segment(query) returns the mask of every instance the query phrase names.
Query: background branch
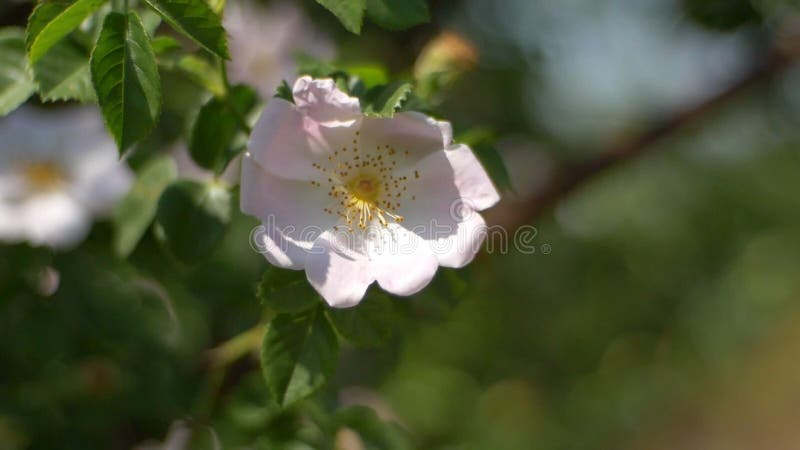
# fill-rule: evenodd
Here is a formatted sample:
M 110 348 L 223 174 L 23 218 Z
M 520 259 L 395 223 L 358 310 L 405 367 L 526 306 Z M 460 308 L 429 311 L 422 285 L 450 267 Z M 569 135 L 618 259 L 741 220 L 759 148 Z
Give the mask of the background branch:
M 760 61 L 742 78 L 717 94 L 658 122 L 645 132 L 612 146 L 595 157 L 585 161 L 564 165 L 557 169 L 551 181 L 544 187 L 530 197 L 512 206 L 521 213 L 507 216 L 504 225 L 514 229 L 533 221 L 564 197 L 605 171 L 633 160 L 657 148 L 657 143 L 695 121 L 716 111 L 720 105 L 748 90 L 774 77 L 788 67 L 792 59 L 787 53 L 771 52 Z

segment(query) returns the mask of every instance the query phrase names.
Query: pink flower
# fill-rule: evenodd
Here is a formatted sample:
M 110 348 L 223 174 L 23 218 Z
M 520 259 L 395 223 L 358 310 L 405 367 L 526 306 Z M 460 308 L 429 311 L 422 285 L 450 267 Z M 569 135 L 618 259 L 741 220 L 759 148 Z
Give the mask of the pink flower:
M 306 76 L 297 80 L 293 89 L 295 104 L 279 99 L 272 99 L 259 120 L 243 161 L 241 187 L 241 206 L 243 211 L 262 220 L 264 226 L 256 241 L 270 263 L 280 267 L 305 271 L 309 282 L 332 307 L 347 307 L 357 304 L 374 281 L 391 294 L 406 296 L 418 292 L 430 282 L 438 267 L 463 267 L 474 258 L 486 234 L 486 224 L 477 212 L 493 206 L 500 199 L 487 174 L 467 145 L 453 144 L 451 125 L 414 112 L 397 113 L 393 118 L 368 117 L 361 113 L 359 100 L 340 91 L 330 79 L 316 80 Z

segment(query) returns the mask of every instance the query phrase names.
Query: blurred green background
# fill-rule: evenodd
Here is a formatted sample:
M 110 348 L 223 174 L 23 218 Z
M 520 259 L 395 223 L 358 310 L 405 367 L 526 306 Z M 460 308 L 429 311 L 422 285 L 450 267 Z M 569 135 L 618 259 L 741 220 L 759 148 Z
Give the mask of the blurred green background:
M 256 222 L 238 213 L 222 244 L 211 259 L 190 268 L 172 260 L 150 232 L 127 261 L 114 257 L 111 248 L 112 224 L 100 222 L 80 248 L 61 254 L 22 245 L 0 246 L 0 449 L 212 448 L 198 436 L 210 436 L 224 448 L 318 448 L 314 436 L 322 431 L 307 421 L 316 409 L 363 403 L 402 427 L 412 449 L 787 449 L 800 447 L 800 85 L 800 68 L 790 64 L 702 116 L 695 117 L 632 163 L 608 169 L 533 218 L 524 208 L 563 164 L 590 159 L 674 113 L 716 95 L 741 78 L 775 48 L 790 46 L 797 5 L 779 0 L 460 0 L 431 2 L 432 23 L 396 34 L 367 25 L 362 36 L 348 35 L 328 13 L 309 0 L 299 2 L 313 25 L 329 35 L 341 63 L 380 62 L 396 73 L 410 73 L 424 45 L 447 29 L 475 45 L 477 66 L 457 81 L 443 98 L 439 113 L 461 130 L 480 125 L 495 132 L 515 189 L 487 216 L 490 223 L 511 227 L 528 222 L 536 228 L 532 252 L 485 252 L 464 271 L 441 271 L 433 285 L 412 299 L 395 299 L 398 314 L 389 345 L 373 349 L 344 348 L 335 378 L 316 399 L 283 414 L 269 407 L 257 364 L 248 356 L 221 370 L 210 366 L 208 350 L 257 326 L 263 313 L 254 290 L 267 263 L 249 247 L 248 236 Z M 164 150 L 182 133 L 185 107 L 166 105 L 161 129 L 136 155 Z M 23 24 L 32 4 L 6 1 L 0 8 L 3 25 Z M 195 95 L 178 76 L 166 74 L 175 102 L 192 103 Z M 334 449 L 363 449 L 339 431 Z M 191 430 L 194 439 L 183 447 L 174 446 L 182 426 Z

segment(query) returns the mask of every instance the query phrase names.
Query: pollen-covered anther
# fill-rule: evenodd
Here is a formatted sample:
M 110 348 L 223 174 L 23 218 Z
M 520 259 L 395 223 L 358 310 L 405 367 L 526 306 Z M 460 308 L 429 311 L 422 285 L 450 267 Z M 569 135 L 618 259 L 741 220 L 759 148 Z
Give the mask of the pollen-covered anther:
M 390 222 L 400 223 L 404 220 L 403 216 L 394 212 L 400 209 L 402 200 L 408 190 L 407 184 L 409 180 L 409 176 L 395 176 L 394 171 L 398 166 L 398 158 L 405 159 L 410 153 L 406 150 L 399 151 L 390 145 L 376 145 L 373 150 L 359 151 L 360 132 L 356 132 L 353 141 L 353 153 L 347 154 L 348 147 L 343 147 L 327 156 L 327 167 L 313 162 L 313 167 L 325 176 L 320 179 L 325 181 L 312 181 L 312 185 L 319 188 L 327 181 L 328 195 L 336 201 L 323 212 L 340 217 L 345 224 L 337 225 L 337 229 L 343 228 L 353 232 L 353 225 L 366 230 L 374 221 L 386 228 Z M 418 171 L 414 171 L 414 179 L 419 178 Z M 415 195 L 410 199 L 415 201 Z

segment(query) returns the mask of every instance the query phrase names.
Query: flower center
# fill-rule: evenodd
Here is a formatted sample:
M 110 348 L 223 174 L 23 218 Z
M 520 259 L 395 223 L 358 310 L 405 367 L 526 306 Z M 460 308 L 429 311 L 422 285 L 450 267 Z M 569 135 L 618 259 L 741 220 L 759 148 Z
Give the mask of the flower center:
M 324 183 L 328 189 L 328 195 L 331 199 L 331 205 L 323 210 L 327 213 L 340 217 L 344 222 L 341 226 L 352 232 L 354 224 L 363 230 L 376 220 L 382 227 L 387 227 L 390 222 L 398 223 L 404 221 L 404 217 L 396 213 L 409 198 L 407 196 L 409 177 L 394 174 L 399 162 L 408 155 L 408 151 L 400 152 L 389 145 L 377 145 L 373 148 L 360 148 L 359 141 L 360 132 L 356 132 L 355 138 L 352 142 L 352 147 L 342 147 L 329 155 L 325 164 L 313 163 L 313 167 L 321 173 L 328 182 L 312 181 L 314 187 L 322 187 Z M 414 178 L 420 177 L 416 171 Z M 411 196 L 410 200 L 416 200 L 415 196 Z
M 48 162 L 34 162 L 23 165 L 23 173 L 26 180 L 33 190 L 40 191 L 46 191 L 55 189 L 65 181 L 64 175 L 61 169 L 55 164 Z
M 353 179 L 348 188 L 355 200 L 363 201 L 369 203 L 374 203 L 380 193 L 380 181 L 378 178 L 368 175 L 364 175 Z

